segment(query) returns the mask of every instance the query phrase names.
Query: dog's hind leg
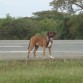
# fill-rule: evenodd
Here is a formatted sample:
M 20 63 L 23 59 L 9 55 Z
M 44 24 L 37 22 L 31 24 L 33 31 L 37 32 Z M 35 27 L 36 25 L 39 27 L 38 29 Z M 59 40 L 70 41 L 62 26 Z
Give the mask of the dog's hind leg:
M 31 51 L 34 47 L 34 45 L 30 45 L 30 47 L 28 49 L 28 59 Z
M 26 60 L 26 64 L 29 57 L 30 53 L 34 46 L 29 46 L 28 49 L 28 55 Z
M 36 56 L 36 52 L 39 47 L 38 45 L 35 45 L 34 52 L 33 50 L 34 56 L 35 58 Z

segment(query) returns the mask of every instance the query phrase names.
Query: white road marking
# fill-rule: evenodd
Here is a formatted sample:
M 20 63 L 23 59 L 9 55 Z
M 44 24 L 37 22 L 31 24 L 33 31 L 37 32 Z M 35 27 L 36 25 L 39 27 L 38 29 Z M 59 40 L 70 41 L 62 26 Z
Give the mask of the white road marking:
M 24 47 L 26 46 L 14 45 L 7 45 L 3 46 L 0 46 L 1 47 Z
M 0 53 L 27 53 L 29 51 L 0 51 Z M 51 52 L 60 53 L 83 53 L 83 52 L 79 51 L 78 52 L 76 51 L 53 51 Z M 43 51 L 36 51 L 40 53 Z M 48 52 L 47 50 L 46 52 Z M 32 51 L 31 50 L 31 52 L 32 52 Z
M 12 44 L 16 45 L 23 44 L 28 44 L 26 45 L 30 44 L 28 42 L 26 43 L 0 43 L 1 45 L 3 44 L 6 45 L 4 44 L 8 45 L 7 44 L 13 45 Z

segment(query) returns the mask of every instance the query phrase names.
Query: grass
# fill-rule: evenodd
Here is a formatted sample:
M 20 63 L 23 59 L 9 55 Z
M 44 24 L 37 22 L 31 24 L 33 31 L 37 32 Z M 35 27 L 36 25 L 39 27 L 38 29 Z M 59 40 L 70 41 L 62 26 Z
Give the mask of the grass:
M 0 83 L 83 83 L 83 61 L 81 60 L 30 60 L 26 63 L 25 61 L 20 60 L 18 61 L 0 61 Z

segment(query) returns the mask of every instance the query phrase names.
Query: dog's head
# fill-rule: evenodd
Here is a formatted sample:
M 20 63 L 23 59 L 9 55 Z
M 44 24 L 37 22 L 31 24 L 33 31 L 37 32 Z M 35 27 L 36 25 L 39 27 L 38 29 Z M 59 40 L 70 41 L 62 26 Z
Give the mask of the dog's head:
M 49 38 L 53 38 L 56 34 L 55 32 L 48 32 L 47 35 Z
M 56 34 L 55 32 L 48 32 L 47 34 L 49 42 L 50 40 L 51 42 Z
M 51 47 L 53 40 L 53 39 L 56 34 L 55 32 L 48 32 L 47 34 L 47 38 L 48 44 L 47 42 L 47 47 Z

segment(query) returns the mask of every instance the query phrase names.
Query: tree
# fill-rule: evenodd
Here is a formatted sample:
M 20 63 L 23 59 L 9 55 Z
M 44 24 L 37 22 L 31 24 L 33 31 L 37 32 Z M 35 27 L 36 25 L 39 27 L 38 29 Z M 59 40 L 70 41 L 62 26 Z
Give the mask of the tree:
M 49 4 L 54 7 L 53 8 L 53 9 L 58 11 L 65 12 L 66 9 L 66 12 L 71 13 L 75 13 L 79 11 L 82 12 L 83 10 L 83 0 L 54 0 Z
M 63 19 L 63 14 L 59 12 L 55 11 L 51 10 L 53 11 L 47 10 L 49 11 L 45 11 L 33 13 L 35 18 L 40 20 L 48 18 L 48 19 L 52 19 L 57 20 L 58 19 L 59 20 Z

